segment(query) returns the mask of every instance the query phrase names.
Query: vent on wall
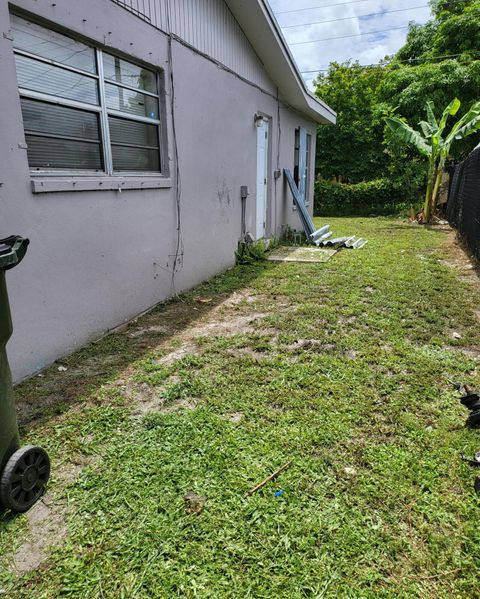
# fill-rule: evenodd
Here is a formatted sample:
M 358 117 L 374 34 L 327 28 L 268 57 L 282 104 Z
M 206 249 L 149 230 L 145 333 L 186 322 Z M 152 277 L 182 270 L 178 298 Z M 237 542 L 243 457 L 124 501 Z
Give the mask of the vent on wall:
M 151 16 L 152 12 L 150 0 L 111 0 L 116 4 L 124 8 L 138 17 L 150 23 L 152 22 Z

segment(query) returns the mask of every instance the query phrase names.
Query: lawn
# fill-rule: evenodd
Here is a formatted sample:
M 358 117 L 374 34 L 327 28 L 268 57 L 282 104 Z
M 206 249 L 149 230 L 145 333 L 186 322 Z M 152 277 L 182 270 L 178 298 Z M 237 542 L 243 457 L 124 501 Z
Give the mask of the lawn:
M 25 516 L 0 520 L 0 588 L 11 598 L 132 598 L 211 597 L 298 598 L 302 597 L 423 598 L 478 597 L 478 557 L 480 553 L 479 501 L 472 487 L 476 472 L 459 457 L 480 450 L 480 432 L 465 429 L 466 411 L 460 406 L 452 380 L 479 386 L 478 284 L 448 231 L 383 219 L 329 219 L 335 234 L 351 233 L 370 239 L 361 251 L 343 250 L 325 264 L 277 264 L 266 261 L 233 269 L 74 355 L 17 388 L 24 440 L 45 446 L 53 459 L 53 477 L 44 503 Z M 248 498 L 245 492 L 291 459 L 291 466 L 274 481 Z M 190 492 L 200 496 L 192 503 L 184 499 Z

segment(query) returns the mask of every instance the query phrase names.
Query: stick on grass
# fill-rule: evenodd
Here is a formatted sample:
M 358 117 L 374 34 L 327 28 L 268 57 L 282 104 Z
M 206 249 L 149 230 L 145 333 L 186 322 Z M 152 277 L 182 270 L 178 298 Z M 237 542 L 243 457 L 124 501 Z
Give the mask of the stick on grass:
M 250 496 L 265 486 L 269 482 L 275 479 L 280 473 L 286 469 L 291 465 L 293 460 L 290 460 L 285 464 L 265 479 L 247 492 L 245 496 Z

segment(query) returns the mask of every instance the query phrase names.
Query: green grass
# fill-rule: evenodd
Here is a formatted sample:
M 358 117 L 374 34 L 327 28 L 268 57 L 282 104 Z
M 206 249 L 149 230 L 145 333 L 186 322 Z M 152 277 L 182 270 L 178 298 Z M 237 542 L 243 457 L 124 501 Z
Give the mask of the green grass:
M 265 314 L 254 330 L 231 336 L 205 336 L 197 341 L 198 351 L 166 366 L 157 360 L 180 340 L 154 334 L 138 345 L 124 331 L 68 359 L 69 372 L 96 358 L 121 354 L 65 402 L 24 427 L 24 439 L 44 446 L 52 455 L 54 467 L 50 493 L 67 511 L 68 535 L 38 570 L 17 577 L 8 566 L 13 552 L 28 537 L 26 516 L 0 522 L 0 587 L 16 598 L 279 597 L 441 598 L 478 596 L 478 558 L 480 546 L 479 501 L 473 490 L 475 471 L 458 459 L 461 452 L 472 454 L 480 445 L 480 433 L 464 428 L 466 414 L 450 381 L 480 384 L 476 360 L 460 348 L 480 346 L 480 332 L 474 312 L 479 296 L 444 260 L 450 256 L 445 232 L 381 218 L 377 219 L 328 219 L 336 234 L 352 233 L 370 239 L 361 251 L 343 251 L 325 264 L 288 264 L 258 263 L 235 268 L 145 318 L 158 323 L 180 311 L 176 332 L 198 315 L 204 315 L 232 292 L 248 287 L 250 298 L 228 309 L 225 316 Z M 123 384 L 127 378 L 158 397 L 164 408 L 132 417 L 133 404 Z M 30 405 L 60 377 L 55 367 L 16 390 Z M 247 499 L 245 492 L 290 459 L 294 463 L 274 482 Z M 73 482 L 62 480 L 60 465 L 94 457 Z M 201 514 L 186 513 L 183 497 L 190 491 L 208 498 Z M 197 304 L 196 296 L 213 296 L 212 306 Z M 228 418 L 236 412 L 244 416 L 238 423 Z M 194 409 L 185 402 L 195 397 Z

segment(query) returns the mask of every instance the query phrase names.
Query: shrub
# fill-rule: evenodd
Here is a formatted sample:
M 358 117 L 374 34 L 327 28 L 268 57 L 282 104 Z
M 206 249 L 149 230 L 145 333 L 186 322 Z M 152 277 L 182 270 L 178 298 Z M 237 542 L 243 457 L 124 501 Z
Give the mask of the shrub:
M 358 216 L 395 214 L 408 211 L 410 207 L 418 205 L 418 198 L 412 196 L 411 192 L 399 183 L 386 179 L 379 179 L 355 184 L 343 184 L 318 179 L 315 184 L 314 215 L 319 216 Z
M 238 248 L 235 253 L 236 257 L 236 263 L 245 265 L 246 264 L 251 264 L 256 261 L 260 261 L 265 259 L 266 252 L 267 248 L 263 240 L 259 240 L 251 244 L 243 243 L 239 243 Z

